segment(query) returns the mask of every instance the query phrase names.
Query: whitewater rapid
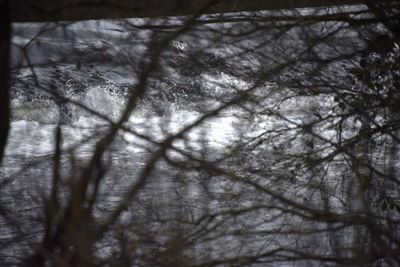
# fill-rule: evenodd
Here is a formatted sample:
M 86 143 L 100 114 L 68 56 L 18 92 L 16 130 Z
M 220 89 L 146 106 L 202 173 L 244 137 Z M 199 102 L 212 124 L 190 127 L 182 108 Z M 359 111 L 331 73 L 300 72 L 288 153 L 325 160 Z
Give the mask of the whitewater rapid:
M 49 101 L 33 101 L 29 103 L 22 103 L 18 99 L 13 101 L 13 118 L 6 152 L 6 156 L 42 156 L 54 153 L 54 139 L 57 122 L 59 116 L 57 106 Z M 146 135 L 153 140 L 160 142 L 169 135 L 178 133 L 185 127 L 199 118 L 202 114 L 196 111 L 180 109 L 172 105 L 166 114 L 158 115 L 143 108 L 133 113 L 125 126 L 140 134 Z M 63 136 L 63 146 L 65 150 L 76 148 L 81 152 L 90 153 L 96 140 L 106 132 L 109 124 L 102 119 L 76 108 L 72 108 L 74 120 L 67 124 L 61 125 Z M 188 142 L 195 148 L 197 144 L 207 145 L 220 148 L 227 146 L 236 139 L 239 120 L 235 115 L 233 111 L 207 120 L 187 133 L 185 142 L 179 140 L 180 146 Z M 83 104 L 114 121 L 118 118 L 126 103 L 126 99 L 111 93 L 104 87 L 96 87 L 88 90 L 81 100 Z M 131 152 L 139 152 L 145 149 L 142 140 L 133 134 L 122 130 L 119 142 L 123 142 L 120 147 Z

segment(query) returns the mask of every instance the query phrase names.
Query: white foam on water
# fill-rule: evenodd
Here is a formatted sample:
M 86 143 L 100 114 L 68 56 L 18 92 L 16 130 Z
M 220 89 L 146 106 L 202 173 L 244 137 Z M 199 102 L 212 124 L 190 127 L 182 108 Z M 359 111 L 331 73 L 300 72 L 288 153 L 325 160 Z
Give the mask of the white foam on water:
M 8 141 L 5 153 L 5 155 L 20 155 L 25 156 L 32 155 L 39 156 L 45 154 L 51 153 L 53 151 L 54 135 L 52 134 L 54 131 L 54 125 L 48 124 L 41 124 L 37 122 L 33 121 L 23 120 L 19 120 L 11 123 L 11 129 L 10 129 Z
M 38 116 L 12 121 L 9 140 L 5 155 L 36 156 L 50 154 L 54 152 L 57 111 L 55 105 L 44 106 L 37 108 Z M 142 110 L 133 114 L 127 124 L 128 127 L 157 141 L 162 141 L 170 135 L 179 133 L 183 129 L 197 120 L 203 115 L 195 111 L 181 110 L 175 109 L 162 116 Z M 230 144 L 236 137 L 236 130 L 235 125 L 238 119 L 232 114 L 224 113 L 223 115 L 206 120 L 184 134 L 184 139 L 177 140 L 174 145 L 183 148 L 201 149 L 204 145 L 220 149 Z M 96 140 L 102 137 L 109 126 L 108 122 L 77 108 L 74 109 L 76 120 L 69 124 L 62 124 L 64 149 L 75 148 L 79 151 L 84 151 L 88 153 L 93 149 Z M 116 121 L 120 115 L 126 102 L 119 97 L 115 96 L 99 87 L 92 87 L 81 99 L 83 104 L 110 118 L 111 120 Z M 130 132 L 122 132 L 122 138 L 125 142 L 118 147 L 127 152 L 136 152 L 145 150 L 147 143 Z M 49 114 L 53 114 L 51 119 L 42 119 Z M 35 120 L 36 117 L 43 118 Z

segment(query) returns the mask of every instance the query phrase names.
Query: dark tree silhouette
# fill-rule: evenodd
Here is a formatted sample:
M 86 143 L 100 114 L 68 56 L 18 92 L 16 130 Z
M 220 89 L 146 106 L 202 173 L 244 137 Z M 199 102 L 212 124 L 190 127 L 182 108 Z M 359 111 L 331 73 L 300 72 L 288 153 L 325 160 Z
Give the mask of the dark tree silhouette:
M 9 129 L 10 115 L 9 92 L 9 62 L 10 46 L 11 24 L 11 20 L 9 12 L 8 3 L 10 1 L 4 0 L 0 1 L 0 34 L 1 38 L 0 45 L 0 60 L 2 63 L 0 67 L 0 164 L 1 164 L 4 151 L 7 141 L 8 133 Z
M 1 169 L 0 222 L 5 234 L 0 238 L 2 264 L 24 264 L 28 266 L 225 266 L 271 265 L 317 266 L 395 266 L 400 264 L 399 141 L 399 65 L 399 7 L 397 1 L 367 1 L 363 4 L 318 6 L 312 0 L 306 8 L 297 8 L 300 1 L 291 2 L 294 8 L 263 10 L 264 4 L 237 7 L 241 12 L 217 13 L 227 7 L 218 1 L 210 1 L 202 6 L 189 6 L 193 3 L 178 1 L 163 14 L 192 14 L 185 16 L 93 21 L 15 24 L 13 29 L 11 70 L 11 133 Z M 153 10 L 151 17 L 161 15 L 164 10 Z M 82 18 L 87 12 L 85 7 L 76 17 Z M 68 14 L 60 11 L 53 13 L 62 18 Z M 238 11 L 228 3 L 230 11 Z M 44 15 L 44 22 L 52 18 Z

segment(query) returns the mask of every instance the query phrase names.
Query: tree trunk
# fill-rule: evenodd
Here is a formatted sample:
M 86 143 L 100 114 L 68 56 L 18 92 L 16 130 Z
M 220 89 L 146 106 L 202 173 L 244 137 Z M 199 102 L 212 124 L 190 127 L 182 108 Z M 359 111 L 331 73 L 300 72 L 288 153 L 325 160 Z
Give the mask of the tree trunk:
M 9 71 L 10 49 L 11 27 L 11 22 L 9 6 L 9 0 L 0 0 L 0 164 L 1 164 L 7 142 L 7 139 L 10 126 L 10 107 L 9 84 Z

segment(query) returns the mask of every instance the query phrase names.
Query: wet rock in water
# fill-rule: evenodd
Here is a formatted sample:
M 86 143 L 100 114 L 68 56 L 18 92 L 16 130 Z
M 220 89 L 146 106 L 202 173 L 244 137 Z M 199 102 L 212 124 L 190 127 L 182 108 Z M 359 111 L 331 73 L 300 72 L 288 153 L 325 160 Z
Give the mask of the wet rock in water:
M 218 55 L 214 53 L 205 51 L 191 50 L 193 51 L 182 51 L 172 52 L 168 53 L 164 62 L 167 67 L 174 69 L 179 73 L 184 76 L 191 77 L 195 77 L 203 73 L 213 74 L 225 71 L 229 68 L 229 64 L 225 59 Z

